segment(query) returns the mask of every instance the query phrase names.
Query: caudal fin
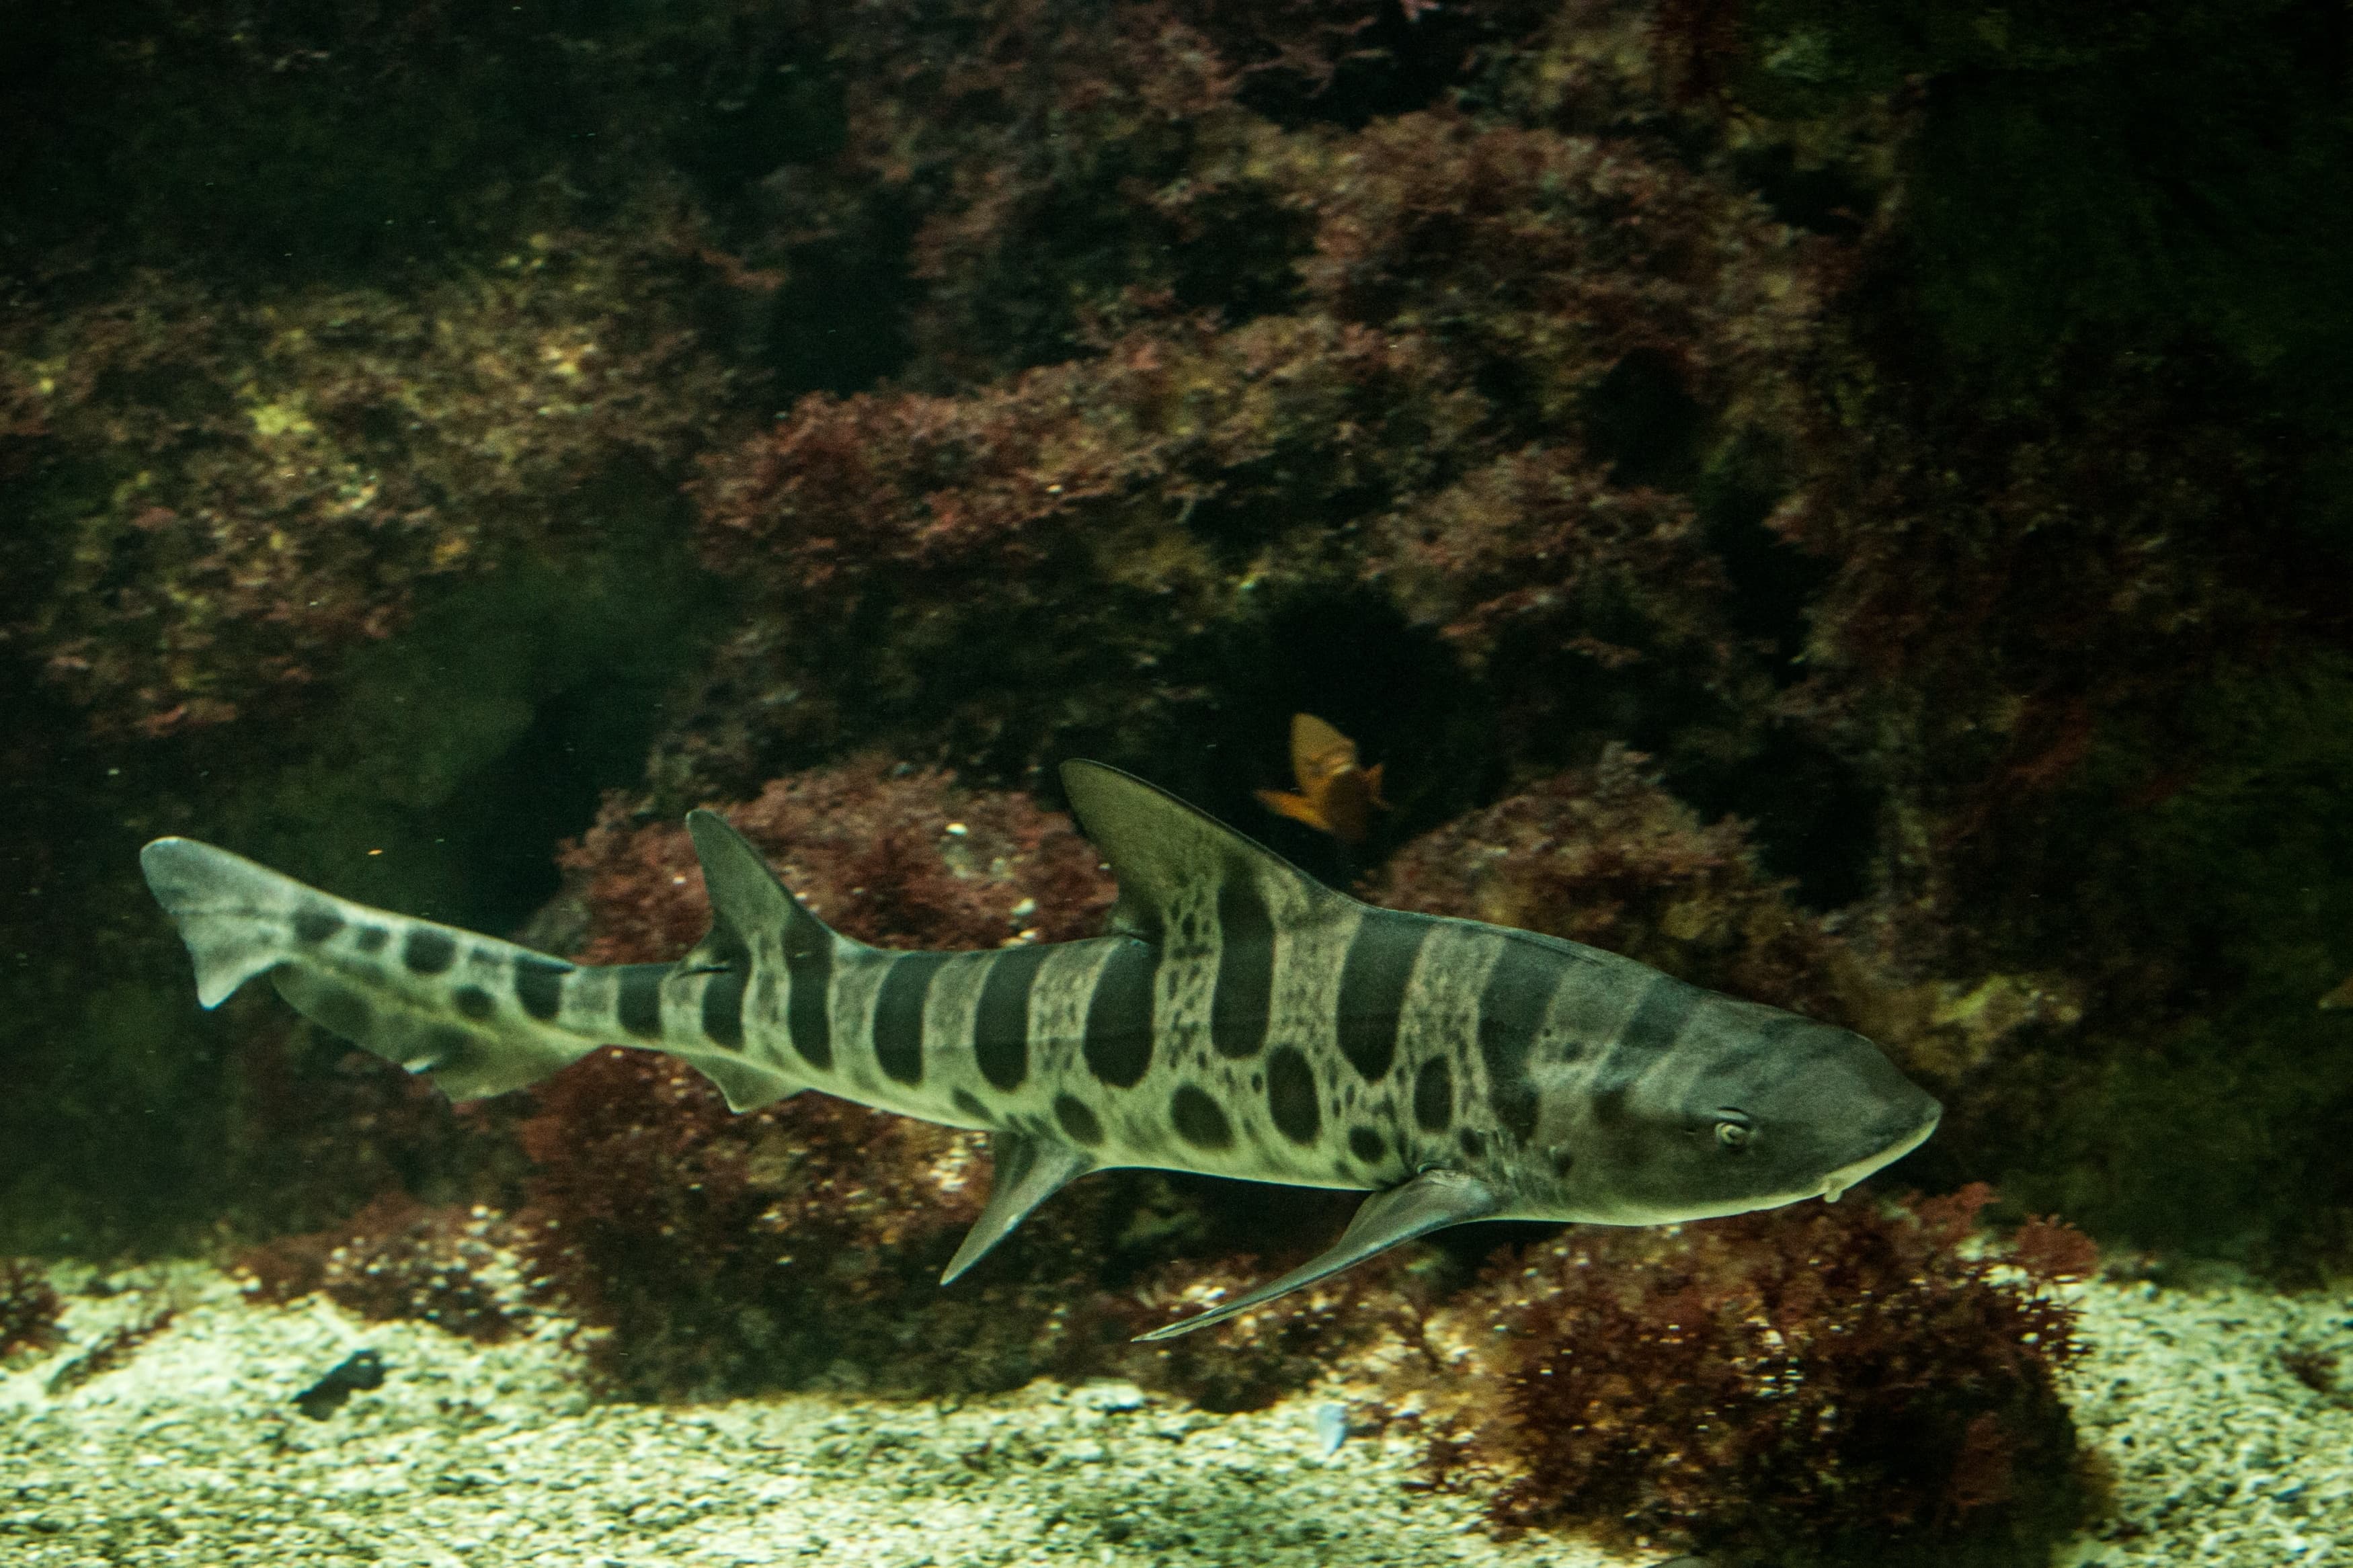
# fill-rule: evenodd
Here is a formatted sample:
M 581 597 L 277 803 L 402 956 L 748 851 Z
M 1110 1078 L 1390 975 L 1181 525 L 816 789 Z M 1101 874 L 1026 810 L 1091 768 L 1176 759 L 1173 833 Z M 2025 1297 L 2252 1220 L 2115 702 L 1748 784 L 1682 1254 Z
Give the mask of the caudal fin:
M 194 840 L 167 837 L 147 844 L 141 852 L 141 867 L 153 893 L 175 922 L 195 964 L 199 1002 L 207 1009 L 217 1007 L 246 981 L 270 969 L 286 958 L 285 939 L 296 917 L 301 897 L 309 890 L 291 879 L 227 851 Z
M 195 967 L 199 1001 L 216 1008 L 248 980 L 267 972 L 282 997 L 313 1022 L 381 1058 L 431 1079 L 454 1100 L 489 1095 L 537 1081 L 595 1048 L 620 971 L 599 971 L 594 998 L 573 998 L 572 977 L 589 972 L 504 942 L 342 900 L 227 851 L 193 840 L 164 837 L 142 849 L 142 866 L 152 890 L 177 925 Z

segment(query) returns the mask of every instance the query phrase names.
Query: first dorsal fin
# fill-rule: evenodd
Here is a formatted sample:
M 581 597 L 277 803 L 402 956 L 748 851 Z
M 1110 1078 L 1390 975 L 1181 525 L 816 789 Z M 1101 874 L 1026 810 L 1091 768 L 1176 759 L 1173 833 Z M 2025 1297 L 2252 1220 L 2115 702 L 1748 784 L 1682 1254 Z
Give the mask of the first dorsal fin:
M 747 964 L 751 934 L 771 930 L 780 931 L 786 958 L 809 954 L 834 943 L 862 946 L 839 934 L 807 909 L 776 877 L 758 849 L 716 813 L 701 808 L 688 813 L 687 823 L 702 870 L 712 912 L 712 926 L 699 943 L 679 963 L 682 973 L 728 970 Z
M 1160 942 L 1176 912 L 1230 880 L 1251 880 L 1284 921 L 1300 922 L 1337 913 L 1354 902 L 1245 836 L 1139 777 L 1100 763 L 1073 759 L 1060 768 L 1063 786 L 1081 825 L 1111 866 L 1120 888 L 1112 920 L 1116 930 L 1149 942 Z

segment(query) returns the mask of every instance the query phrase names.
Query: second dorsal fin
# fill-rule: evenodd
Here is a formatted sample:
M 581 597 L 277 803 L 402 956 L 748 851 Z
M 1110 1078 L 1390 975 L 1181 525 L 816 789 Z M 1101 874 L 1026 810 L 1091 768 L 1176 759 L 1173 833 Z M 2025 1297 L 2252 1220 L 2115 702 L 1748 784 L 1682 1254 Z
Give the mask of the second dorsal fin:
M 772 930 L 779 932 L 786 958 L 818 950 L 830 942 L 859 947 L 808 910 L 776 877 L 758 849 L 716 813 L 701 808 L 688 813 L 687 823 L 702 871 L 711 908 L 711 927 L 694 949 L 680 962 L 680 969 L 690 973 L 730 968 L 744 962 L 751 935 Z
M 1098 762 L 1074 760 L 1062 764 L 1061 779 L 1076 816 L 1113 869 L 1120 889 L 1113 917 L 1114 929 L 1148 942 L 1162 942 L 1188 913 L 1203 915 L 1215 908 L 1222 889 L 1250 889 L 1276 924 L 1293 925 L 1331 918 L 1352 905 L 1352 900 L 1228 826 L 1138 777 Z

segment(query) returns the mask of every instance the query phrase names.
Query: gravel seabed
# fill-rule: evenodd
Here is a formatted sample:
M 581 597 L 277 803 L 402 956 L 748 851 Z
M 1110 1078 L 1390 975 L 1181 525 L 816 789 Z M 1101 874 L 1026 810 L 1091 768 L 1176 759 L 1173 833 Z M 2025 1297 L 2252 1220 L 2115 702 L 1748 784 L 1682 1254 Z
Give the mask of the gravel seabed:
M 1412 1444 L 1358 1436 L 1320 1458 L 1314 1394 L 1255 1414 L 1214 1416 L 1120 1384 L 1033 1387 L 998 1398 L 910 1403 L 805 1394 L 674 1408 L 591 1402 L 565 1324 L 487 1348 L 415 1324 L 363 1322 L 318 1300 L 284 1307 L 254 1305 L 214 1270 L 182 1264 L 143 1274 L 111 1296 L 74 1295 L 60 1348 L 0 1373 L 0 1563 L 14 1568 L 263 1564 L 331 1568 L 502 1568 L 508 1564 L 959 1568 L 966 1564 L 1233 1565 L 1620 1568 L 1634 1562 L 1559 1536 L 1498 1542 L 1482 1528 L 1475 1500 L 1410 1490 Z M 2353 1369 L 2353 1301 L 2226 1288 L 2192 1293 L 2102 1284 L 2079 1290 L 2091 1352 L 2072 1381 L 2078 1422 L 2120 1474 L 2114 1514 L 2061 1557 L 2072 1568 L 2353 1563 L 2353 1402 L 2306 1387 L 2278 1359 L 2284 1348 L 2335 1352 Z M 322 1421 L 298 1415 L 290 1398 L 360 1347 L 379 1352 L 389 1376 Z M 115 1331 L 150 1321 L 166 1300 L 171 1319 L 92 1371 L 89 1352 Z
M 963 1568 L 964 1564 L 1277 1565 L 1604 1568 L 1617 1561 L 1579 1542 L 1490 1540 L 1473 1500 L 1407 1490 L 1415 1454 L 1409 1444 L 1353 1438 L 1321 1460 L 1312 1397 L 1247 1415 L 1213 1416 L 1121 1384 L 1038 1385 L 1000 1398 L 901 1403 L 805 1394 L 676 1408 L 590 1402 L 563 1324 L 486 1348 L 417 1324 L 363 1322 L 315 1299 L 283 1309 L 248 1304 L 222 1276 L 184 1266 L 161 1286 L 185 1304 L 116 1366 L 53 1395 L 58 1371 L 114 1325 L 153 1311 L 154 1292 L 76 1300 L 65 1325 L 74 1343 L 0 1380 L 0 1563 L 13 1568 L 113 1565 L 495 1568 L 530 1563 L 695 1568 L 779 1563 L 821 1568 Z M 322 1421 L 298 1415 L 290 1398 L 363 1345 L 382 1355 L 387 1378 Z
M 2059 1561 L 2068 1568 L 2353 1568 L 2353 1295 L 2283 1296 L 2243 1287 L 2162 1291 L 2152 1286 L 2094 1285 L 2076 1291 L 2088 1353 L 2071 1378 L 2070 1399 L 2083 1441 L 2112 1459 L 2119 1475 L 2113 1511 Z M 2327 1394 L 2296 1379 L 2281 1359 L 2283 1352 L 2319 1352 L 2338 1357 L 2336 1389 Z

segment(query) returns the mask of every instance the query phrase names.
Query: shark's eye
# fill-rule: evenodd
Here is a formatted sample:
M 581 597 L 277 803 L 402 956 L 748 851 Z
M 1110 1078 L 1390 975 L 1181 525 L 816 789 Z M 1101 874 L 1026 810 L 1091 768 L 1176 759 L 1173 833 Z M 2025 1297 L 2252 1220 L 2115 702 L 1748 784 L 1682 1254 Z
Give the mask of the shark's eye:
M 1740 1152 L 1746 1149 L 1752 1136 L 1752 1127 L 1746 1120 L 1727 1117 L 1715 1122 L 1715 1135 L 1720 1146 L 1729 1152 Z

